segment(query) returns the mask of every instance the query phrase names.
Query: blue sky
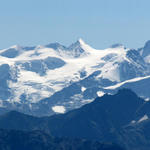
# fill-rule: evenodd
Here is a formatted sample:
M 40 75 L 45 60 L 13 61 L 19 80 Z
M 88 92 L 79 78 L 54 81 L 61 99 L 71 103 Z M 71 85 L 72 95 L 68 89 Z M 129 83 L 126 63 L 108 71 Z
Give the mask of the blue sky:
M 143 46 L 146 41 L 150 39 L 150 0 L 0 0 L 0 48 L 5 48 L 17 44 L 25 46 L 36 45 L 43 45 L 54 42 L 58 42 L 67 46 L 68 45 L 76 41 L 80 37 L 86 42 L 90 45 L 94 47 L 99 49 L 108 47 L 115 43 L 121 43 L 130 48 L 135 48 Z

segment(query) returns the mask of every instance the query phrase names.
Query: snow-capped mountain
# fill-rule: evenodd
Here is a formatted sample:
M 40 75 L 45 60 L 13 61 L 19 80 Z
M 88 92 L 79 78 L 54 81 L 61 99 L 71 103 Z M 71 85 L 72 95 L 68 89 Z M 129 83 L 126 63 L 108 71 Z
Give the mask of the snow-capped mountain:
M 150 42 L 147 42 L 145 46 L 137 50 L 126 48 L 122 45 L 116 44 L 107 49 L 99 50 L 93 48 L 88 45 L 81 39 L 67 47 L 57 43 L 52 43 L 44 46 L 38 45 L 40 46 L 31 47 L 13 46 L 6 49 L 0 50 L 0 106 L 7 109 L 16 109 L 20 111 L 37 115 L 45 115 L 52 114 L 55 112 L 61 112 L 61 113 L 80 106 L 93 100 L 98 96 L 103 95 L 107 90 L 111 93 L 116 90 L 110 90 L 111 86 L 114 86 L 126 82 L 135 78 L 142 78 L 150 75 L 150 57 L 149 48 Z

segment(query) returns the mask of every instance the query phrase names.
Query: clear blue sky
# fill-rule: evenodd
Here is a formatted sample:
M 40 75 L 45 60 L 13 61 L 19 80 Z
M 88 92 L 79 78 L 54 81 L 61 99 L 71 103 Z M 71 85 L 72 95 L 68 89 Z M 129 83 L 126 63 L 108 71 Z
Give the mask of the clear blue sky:
M 86 42 L 92 46 L 99 49 L 108 47 L 112 44 L 117 43 L 121 43 L 128 47 L 133 48 L 141 47 L 146 41 L 150 39 L 150 0 L 0 0 L 0 49 L 8 47 L 17 44 L 25 46 L 36 45 L 42 45 L 54 42 L 58 42 L 67 46 L 75 41 L 80 37 Z

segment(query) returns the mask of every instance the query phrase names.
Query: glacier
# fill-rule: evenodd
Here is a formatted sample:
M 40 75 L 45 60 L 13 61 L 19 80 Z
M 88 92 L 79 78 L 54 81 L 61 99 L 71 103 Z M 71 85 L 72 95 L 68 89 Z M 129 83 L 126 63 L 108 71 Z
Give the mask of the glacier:
M 88 45 L 81 38 L 78 41 L 67 47 L 57 43 L 53 43 L 43 46 L 42 45 L 30 47 L 25 47 L 16 45 L 5 49 L 0 50 L 0 107 L 10 110 L 14 109 L 23 112 L 35 115 L 51 115 L 55 113 L 54 108 L 57 106 L 61 106 L 61 108 L 65 108 L 65 111 L 80 107 L 85 104 L 90 102 L 103 93 L 113 93 L 120 88 L 127 87 L 123 85 L 130 84 L 128 88 L 132 87 L 132 83 L 139 83 L 139 81 L 150 78 L 150 41 L 147 42 L 143 48 L 135 49 L 126 48 L 126 47 L 120 44 L 116 44 L 106 49 L 95 49 Z M 144 96 L 144 91 L 142 90 L 139 96 Z M 150 97 L 150 95 L 146 94 L 145 99 Z M 145 88 L 143 83 L 141 88 Z M 132 89 L 138 94 L 136 90 Z

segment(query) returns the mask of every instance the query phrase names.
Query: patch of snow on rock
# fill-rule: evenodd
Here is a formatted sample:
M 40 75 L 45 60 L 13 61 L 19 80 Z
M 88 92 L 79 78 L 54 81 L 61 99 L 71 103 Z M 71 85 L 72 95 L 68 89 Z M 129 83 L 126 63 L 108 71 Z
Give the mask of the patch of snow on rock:
M 83 92 L 87 89 L 85 87 L 81 87 L 81 91 Z
M 148 119 L 148 117 L 149 116 L 145 115 L 137 122 L 139 123 Z
M 150 101 L 150 98 L 146 98 L 145 101 Z
M 98 97 L 102 97 L 105 93 L 102 91 L 98 91 L 97 93 Z
M 63 112 L 64 114 L 66 110 L 64 106 L 53 106 L 52 109 L 54 112 L 63 114 Z
M 130 122 L 133 124 L 137 122 L 134 120 Z

